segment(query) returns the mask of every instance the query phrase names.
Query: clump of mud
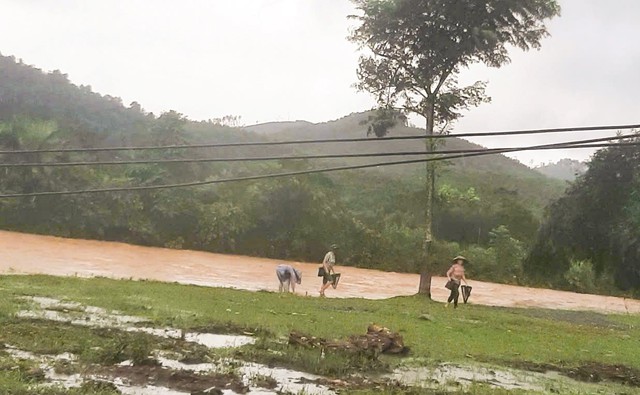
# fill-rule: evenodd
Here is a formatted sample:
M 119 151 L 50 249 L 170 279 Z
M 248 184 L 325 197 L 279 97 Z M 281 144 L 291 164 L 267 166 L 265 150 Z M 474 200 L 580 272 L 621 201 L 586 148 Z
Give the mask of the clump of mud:
M 351 336 L 347 341 L 335 340 L 329 340 L 299 333 L 294 331 L 289 334 L 289 344 L 294 345 L 352 352 L 365 353 L 376 355 L 381 353 L 388 354 L 405 354 L 409 351 L 405 345 L 401 335 L 388 329 L 375 324 L 368 325 L 366 334 Z

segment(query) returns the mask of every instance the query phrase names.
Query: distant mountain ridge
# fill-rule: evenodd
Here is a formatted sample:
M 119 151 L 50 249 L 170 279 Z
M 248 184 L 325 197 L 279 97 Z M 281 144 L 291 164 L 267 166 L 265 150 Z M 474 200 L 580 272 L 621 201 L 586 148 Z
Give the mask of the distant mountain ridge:
M 339 119 L 320 123 L 313 123 L 305 121 L 279 122 L 245 126 L 245 130 L 268 136 L 269 139 L 280 140 L 330 139 L 367 138 L 367 126 L 361 123 L 369 117 L 367 112 L 349 114 Z M 424 143 L 419 139 L 413 140 L 379 141 L 372 135 L 370 141 L 349 143 L 336 143 L 307 146 L 302 149 L 318 153 L 385 152 L 413 152 L 425 150 Z M 531 169 L 517 160 L 501 155 L 490 155 L 486 156 L 470 157 L 450 162 L 456 167 L 476 171 L 502 172 L 518 176 L 542 179 L 540 173 Z M 438 150 L 472 150 L 485 149 L 487 148 L 460 138 L 448 138 L 442 140 Z M 424 130 L 406 126 L 397 126 L 390 131 L 389 136 L 424 136 Z M 397 156 L 392 158 L 379 158 L 380 161 L 386 161 L 399 160 Z M 410 156 L 401 158 L 413 159 L 417 156 Z
M 586 163 L 573 159 L 565 158 L 556 162 L 538 166 L 535 170 L 549 177 L 567 181 L 572 181 L 587 171 L 588 167 Z
M 487 155 L 455 159 L 444 162 L 438 173 L 439 184 L 447 184 L 462 189 L 472 187 L 488 197 L 497 192 L 517 196 L 523 204 L 530 206 L 539 216 L 547 203 L 562 195 L 566 185 L 561 181 L 547 176 L 529 167 L 514 159 L 501 155 Z M 256 133 L 272 140 L 282 141 L 293 140 L 367 138 L 367 126 L 361 122 L 368 119 L 369 113 L 363 112 L 348 115 L 336 120 L 319 123 L 300 121 L 263 124 L 243 127 L 247 131 Z M 368 153 L 391 152 L 416 152 L 425 150 L 424 142 L 420 139 L 412 140 L 403 140 L 377 141 L 376 137 L 371 136 L 369 141 L 359 142 L 300 145 L 293 150 L 301 154 L 331 154 L 362 152 Z M 381 175 L 414 183 L 424 176 L 424 164 L 414 164 L 379 167 L 371 170 Z M 331 162 L 344 164 L 377 163 L 423 158 L 423 156 L 408 155 L 367 158 L 337 159 Z M 456 150 L 487 149 L 479 145 L 460 138 L 448 138 L 443 140 L 438 150 Z M 390 131 L 389 136 L 423 136 L 424 130 L 406 126 L 397 126 Z
M 307 126 L 314 125 L 312 122 L 301 120 L 294 121 L 277 121 L 261 123 L 249 126 L 245 126 L 244 129 L 260 134 L 265 135 L 269 135 L 281 133 L 286 130 L 299 128 Z

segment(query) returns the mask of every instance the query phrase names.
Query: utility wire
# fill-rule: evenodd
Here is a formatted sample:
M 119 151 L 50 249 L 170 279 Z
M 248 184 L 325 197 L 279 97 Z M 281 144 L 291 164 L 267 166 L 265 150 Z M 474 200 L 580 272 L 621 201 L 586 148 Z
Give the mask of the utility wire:
M 636 129 L 640 128 L 640 124 L 630 124 L 626 125 L 615 125 L 538 129 L 506 131 L 502 132 L 491 132 L 469 133 L 437 135 L 395 136 L 372 138 L 325 139 L 309 140 L 277 141 L 251 142 L 223 143 L 216 143 L 184 145 L 143 146 L 133 147 L 77 148 L 60 148 L 12 151 L 0 151 L 0 154 L 25 154 L 48 153 L 81 152 L 131 151 L 181 149 L 234 147 L 249 146 L 270 146 L 304 144 L 333 143 L 362 142 L 375 142 L 397 140 L 406 140 L 475 137 L 500 136 L 534 134 L 613 130 L 619 130 Z
M 468 154 L 462 154 L 428 158 L 389 162 L 380 162 L 367 164 L 335 167 L 288 172 L 230 178 L 213 180 L 171 184 L 127 187 L 105 188 L 68 191 L 52 191 L 25 193 L 9 194 L 0 194 L 0 198 L 12 198 L 46 196 L 56 196 L 78 194 L 109 192 L 139 191 L 144 190 L 155 190 L 209 185 L 230 182 L 250 181 L 254 180 L 284 177 L 329 172 L 360 169 L 375 167 L 398 165 L 411 164 L 471 157 L 521 151 L 537 150 L 542 148 L 554 146 L 560 148 L 569 143 L 556 143 L 550 144 L 526 147 L 506 149 L 499 149 L 489 152 L 479 152 Z M 640 136 L 640 134 L 637 135 L 612 137 L 608 138 L 609 140 L 630 138 Z M 587 144 L 591 140 L 582 140 Z
M 0 163 L 0 168 L 33 167 L 57 167 L 90 166 L 133 165 L 150 164 L 202 163 L 219 162 L 252 162 L 259 161 L 292 160 L 327 159 L 380 157 L 397 156 L 439 155 L 448 154 L 468 154 L 480 152 L 490 153 L 494 151 L 511 150 L 519 150 L 523 147 L 508 147 L 504 148 L 489 148 L 425 151 L 384 152 L 374 153 L 330 154 L 324 154 L 301 156 L 250 157 L 216 158 L 180 158 L 172 159 L 103 161 L 50 162 Z M 640 143 L 605 143 L 585 144 L 573 142 L 568 142 L 566 146 L 551 146 L 538 148 L 538 150 L 547 150 L 568 149 L 601 148 L 613 146 L 636 145 L 640 145 Z

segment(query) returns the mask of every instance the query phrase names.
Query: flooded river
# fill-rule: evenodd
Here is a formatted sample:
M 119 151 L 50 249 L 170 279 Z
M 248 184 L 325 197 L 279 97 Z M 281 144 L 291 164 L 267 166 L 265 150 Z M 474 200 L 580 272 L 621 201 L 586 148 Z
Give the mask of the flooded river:
M 149 279 L 182 283 L 253 290 L 268 290 L 277 291 L 278 285 L 274 268 L 284 261 L 278 260 L 192 251 L 136 246 L 122 243 L 69 239 L 55 237 L 0 231 L 0 273 L 41 273 L 55 275 L 101 276 L 120 278 Z M 511 307 L 531 307 L 625 313 L 640 313 L 640 301 L 636 300 L 488 283 L 470 279 L 473 291 L 470 302 L 477 304 Z M 416 294 L 420 277 L 415 274 L 406 274 L 338 266 L 336 270 L 342 274 L 338 288 L 327 290 L 327 297 L 358 297 L 376 299 Z M 316 296 L 321 282 L 317 275 L 318 263 L 290 262 L 303 273 L 303 282 L 295 289 L 298 294 Z M 434 277 L 432 295 L 435 300 L 445 301 L 448 294 L 444 286 L 445 278 Z

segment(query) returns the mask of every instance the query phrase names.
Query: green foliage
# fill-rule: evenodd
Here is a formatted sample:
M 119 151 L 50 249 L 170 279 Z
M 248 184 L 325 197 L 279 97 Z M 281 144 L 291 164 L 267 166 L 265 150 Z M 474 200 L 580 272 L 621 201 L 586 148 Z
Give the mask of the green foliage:
M 573 184 L 565 196 L 556 201 L 550 208 L 547 218 L 540 231 L 537 240 L 525 262 L 525 268 L 530 275 L 541 279 L 543 273 L 558 284 L 567 285 L 565 273 L 572 268 L 571 261 L 591 260 L 596 276 L 613 274 L 617 286 L 622 289 L 640 289 L 640 243 L 638 239 L 638 197 L 640 193 L 640 146 L 616 146 L 598 151 L 590 162 L 588 171 Z
M 485 93 L 485 83 L 479 82 L 463 87 L 458 86 L 457 76 L 460 70 L 475 63 L 483 63 L 491 67 L 500 67 L 510 61 L 507 48 L 513 46 L 524 50 L 539 48 L 541 39 L 548 35 L 544 22 L 559 14 L 560 7 L 555 0 L 500 0 L 487 5 L 475 2 L 426 1 L 418 0 L 352 0 L 360 14 L 353 16 L 359 23 L 350 36 L 351 40 L 367 50 L 366 54 L 361 56 L 358 69 L 359 89 L 372 93 L 382 108 L 392 108 L 396 106 L 405 111 L 419 114 L 427 119 L 427 134 L 432 134 L 435 126 L 444 128 L 461 116 L 461 111 L 478 105 L 489 100 Z
M 450 205 L 453 203 L 460 203 L 471 204 L 480 202 L 480 198 L 473 187 L 468 188 L 467 191 L 460 191 L 449 185 L 445 184 L 439 188 L 438 192 L 438 196 L 439 200 L 445 204 Z
M 588 293 L 593 291 L 595 287 L 595 272 L 592 263 L 588 260 L 571 260 L 569 269 L 565 272 L 564 277 L 568 284 L 576 291 Z
M 370 115 L 369 115 L 367 119 L 360 122 L 361 125 L 367 125 L 367 136 L 374 135 L 377 137 L 382 137 L 386 135 L 388 131 L 400 123 L 405 124 L 407 123 L 407 117 L 400 112 L 396 110 L 384 108 L 378 108 Z
M 524 247 L 520 241 L 512 237 L 507 227 L 502 224 L 490 232 L 491 242 L 490 240 L 491 249 L 495 252 L 496 260 L 495 268 L 492 271 L 496 276 L 504 281 L 513 282 L 517 283 L 518 279 L 522 277 L 522 261 L 526 254 Z

